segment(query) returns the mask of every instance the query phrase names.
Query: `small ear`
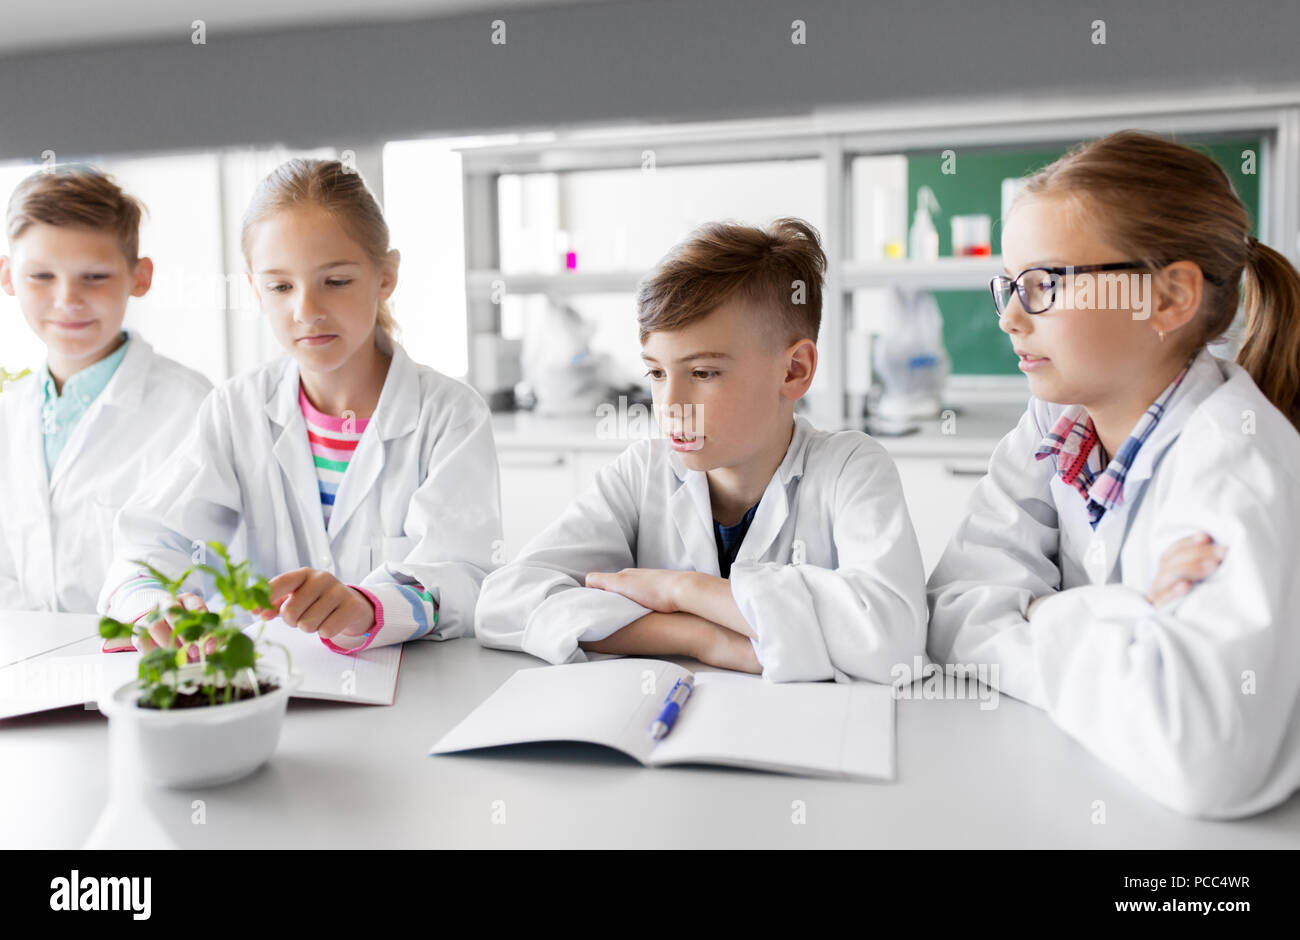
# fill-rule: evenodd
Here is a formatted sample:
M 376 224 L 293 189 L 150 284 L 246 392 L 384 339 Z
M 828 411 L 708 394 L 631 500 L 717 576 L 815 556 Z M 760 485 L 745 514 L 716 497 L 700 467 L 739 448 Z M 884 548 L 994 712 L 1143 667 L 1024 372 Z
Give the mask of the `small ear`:
M 401 257 L 399 250 L 391 249 L 388 254 L 382 269 L 380 285 L 380 291 L 382 299 L 388 299 L 394 291 L 397 285 Z
M 1199 266 L 1193 261 L 1176 261 L 1162 269 L 1155 284 L 1156 302 L 1150 316 L 1152 328 L 1170 334 L 1184 326 L 1194 318 L 1200 309 L 1204 293 L 1204 276 Z
M 7 255 L 0 255 L 0 289 L 10 296 L 14 296 L 15 292 L 12 279 L 12 263 Z
M 153 261 L 147 257 L 138 258 L 134 272 L 134 282 L 131 292 L 131 296 L 140 297 L 148 293 L 151 287 L 154 270 Z
M 807 393 L 815 374 L 818 358 L 817 345 L 810 339 L 802 339 L 790 346 L 785 353 L 786 371 L 785 379 L 782 389 L 782 396 L 793 401 L 802 397 Z

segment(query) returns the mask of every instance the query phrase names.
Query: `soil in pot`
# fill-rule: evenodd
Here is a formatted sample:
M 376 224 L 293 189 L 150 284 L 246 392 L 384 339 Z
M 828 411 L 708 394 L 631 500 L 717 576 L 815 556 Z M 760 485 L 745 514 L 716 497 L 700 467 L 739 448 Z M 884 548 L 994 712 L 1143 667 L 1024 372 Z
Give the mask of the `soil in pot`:
M 278 684 L 267 680 L 259 680 L 257 696 L 252 689 L 237 685 L 229 701 L 226 700 L 224 690 L 218 690 L 216 698 L 216 705 L 231 704 L 264 695 L 278 688 Z M 206 691 L 183 691 L 178 693 L 170 707 L 170 710 L 199 707 L 213 707 L 213 703 Z M 136 702 L 139 707 L 157 710 L 161 710 L 160 706 L 147 702 L 142 698 Z

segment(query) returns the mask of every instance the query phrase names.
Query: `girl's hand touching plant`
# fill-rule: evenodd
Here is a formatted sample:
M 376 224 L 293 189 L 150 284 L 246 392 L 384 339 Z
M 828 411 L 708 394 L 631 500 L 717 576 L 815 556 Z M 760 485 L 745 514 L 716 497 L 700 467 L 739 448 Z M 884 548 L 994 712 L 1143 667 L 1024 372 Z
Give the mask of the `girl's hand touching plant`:
M 181 642 L 174 634 L 182 615 L 168 611 L 148 625 L 147 631 L 141 635 L 140 650 L 145 654 L 158 647 L 169 649 L 179 648 Z M 206 612 L 207 608 L 200 596 L 193 593 L 182 593 L 175 598 L 176 605 L 192 612 Z M 187 652 L 188 661 L 196 661 L 199 657 L 198 648 L 190 648 Z M 205 653 L 212 653 L 213 641 L 209 637 Z
M 107 640 L 136 637 L 143 648 L 138 670 L 142 688 L 139 705 L 167 709 L 201 695 L 212 705 L 258 694 L 265 687 L 253 670 L 258 656 L 255 642 L 234 620 L 237 610 L 273 615 L 270 584 L 252 572 L 248 562 L 232 563 L 224 545 L 213 541 L 207 546 L 221 558 L 224 571 L 202 562 L 172 579 L 146 563 L 139 562 L 171 597 L 167 607 L 159 606 L 133 625 L 105 617 L 100 620 L 99 633 Z M 219 611 L 209 610 L 200 595 L 181 592 L 186 579 L 197 569 L 210 575 L 224 603 Z M 196 661 L 201 665 L 201 676 L 182 679 L 181 667 Z M 246 687 L 238 687 L 239 681 L 247 679 Z

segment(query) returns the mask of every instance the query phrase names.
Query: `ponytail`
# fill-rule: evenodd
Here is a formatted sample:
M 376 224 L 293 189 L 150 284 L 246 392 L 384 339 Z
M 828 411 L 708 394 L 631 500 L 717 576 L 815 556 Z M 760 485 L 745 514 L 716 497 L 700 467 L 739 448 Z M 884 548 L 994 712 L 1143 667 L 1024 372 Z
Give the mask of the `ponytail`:
M 1300 429 L 1300 272 L 1280 253 L 1250 237 L 1248 241 L 1249 253 L 1246 268 L 1244 299 L 1245 315 L 1245 337 L 1236 361 L 1247 370 L 1261 391 Z

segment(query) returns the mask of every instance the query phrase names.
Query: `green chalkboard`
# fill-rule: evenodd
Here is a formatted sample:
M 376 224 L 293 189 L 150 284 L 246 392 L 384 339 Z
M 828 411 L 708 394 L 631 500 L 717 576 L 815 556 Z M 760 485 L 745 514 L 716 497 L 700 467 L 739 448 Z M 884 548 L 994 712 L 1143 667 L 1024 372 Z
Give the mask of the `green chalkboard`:
M 951 256 L 951 216 L 986 213 L 993 220 L 991 236 L 993 254 L 1000 254 L 1001 183 L 1004 178 L 1026 176 L 1046 166 L 1069 149 L 1068 145 L 1056 150 L 959 151 L 956 156 L 958 173 L 943 173 L 943 158 L 939 152 L 908 152 L 909 227 L 917 204 L 917 194 L 922 184 L 931 187 L 942 209 L 935 217 L 941 257 Z M 952 372 L 959 374 L 1020 374 L 1006 335 L 1000 330 L 988 290 L 933 292 L 944 320 L 944 342 L 952 361 Z M 1256 170 L 1262 143 L 1258 138 L 1210 140 L 1183 137 L 1183 142 L 1199 147 L 1222 165 L 1251 216 L 1253 233 L 1258 235 L 1260 185 L 1258 174 L 1244 174 L 1242 152 L 1249 149 L 1256 154 Z

